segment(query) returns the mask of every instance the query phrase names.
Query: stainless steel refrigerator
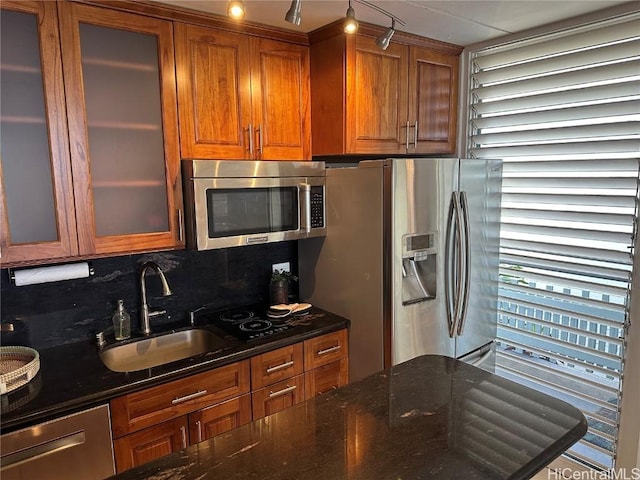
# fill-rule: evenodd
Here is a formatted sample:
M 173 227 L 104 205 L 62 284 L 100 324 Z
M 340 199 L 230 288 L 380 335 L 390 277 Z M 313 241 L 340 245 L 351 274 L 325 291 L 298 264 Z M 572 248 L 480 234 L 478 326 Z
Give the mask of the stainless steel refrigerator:
M 500 213 L 502 166 L 499 160 L 440 158 L 403 159 L 365 160 L 353 165 L 327 169 L 326 198 L 327 237 L 299 241 L 299 276 L 300 298 L 326 310 L 350 319 L 350 381 L 357 380 L 382 369 L 424 354 L 441 354 L 462 359 L 491 371 L 494 367 L 497 306 Z

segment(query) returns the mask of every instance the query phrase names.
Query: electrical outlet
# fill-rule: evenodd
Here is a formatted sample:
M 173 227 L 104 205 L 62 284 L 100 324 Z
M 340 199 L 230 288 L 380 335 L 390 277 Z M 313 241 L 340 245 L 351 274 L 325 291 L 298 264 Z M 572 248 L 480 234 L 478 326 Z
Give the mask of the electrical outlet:
M 290 262 L 282 262 L 284 263 L 273 264 L 272 267 L 272 272 L 274 272 L 277 270 L 281 272 L 290 272 Z

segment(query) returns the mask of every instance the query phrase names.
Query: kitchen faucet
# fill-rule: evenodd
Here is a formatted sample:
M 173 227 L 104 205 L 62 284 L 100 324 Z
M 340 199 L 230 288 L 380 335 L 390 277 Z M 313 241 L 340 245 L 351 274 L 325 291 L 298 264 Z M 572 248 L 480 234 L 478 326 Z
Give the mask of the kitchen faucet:
M 152 261 L 148 261 L 142 264 L 140 271 L 140 281 L 141 299 L 142 303 L 140 316 L 141 320 L 141 329 L 143 334 L 147 335 L 151 334 L 150 323 L 150 317 L 157 316 L 166 313 L 167 310 L 150 312 L 147 303 L 146 294 L 145 277 L 146 271 L 150 268 L 154 269 L 158 274 L 162 283 L 163 296 L 170 296 L 172 293 L 165 276 L 158 264 Z

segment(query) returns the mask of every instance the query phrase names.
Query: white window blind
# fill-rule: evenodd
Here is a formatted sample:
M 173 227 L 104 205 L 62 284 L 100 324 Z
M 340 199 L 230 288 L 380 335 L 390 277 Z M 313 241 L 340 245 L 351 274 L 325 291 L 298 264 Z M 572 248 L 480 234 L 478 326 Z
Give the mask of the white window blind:
M 590 423 L 587 435 L 567 453 L 590 466 L 606 469 L 614 467 L 625 337 L 629 319 L 628 313 L 634 237 L 637 215 L 640 151 L 640 14 L 634 14 L 600 23 L 471 52 L 469 155 L 476 158 L 502 158 L 504 162 L 503 207 L 501 226 L 501 282 L 500 286 L 497 372 L 503 375 L 563 399 L 581 408 Z

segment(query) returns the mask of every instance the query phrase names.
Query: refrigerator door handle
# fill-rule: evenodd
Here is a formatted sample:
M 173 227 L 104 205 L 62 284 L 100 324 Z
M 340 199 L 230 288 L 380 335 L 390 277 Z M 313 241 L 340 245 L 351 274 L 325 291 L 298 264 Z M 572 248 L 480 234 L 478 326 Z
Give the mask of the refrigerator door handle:
M 467 317 L 467 309 L 469 297 L 470 282 L 471 248 L 470 244 L 469 211 L 466 192 L 462 191 L 460 194 L 460 203 L 463 219 L 463 228 L 464 236 L 462 241 L 464 253 L 464 261 L 461 285 L 463 286 L 461 298 L 460 318 L 457 330 L 457 335 L 462 335 Z
M 460 317 L 461 299 L 463 291 L 462 277 L 463 273 L 462 256 L 462 217 L 459 194 L 453 191 L 449 212 L 445 253 L 445 260 L 447 263 L 445 270 L 445 287 L 449 333 L 451 339 L 456 335 L 457 327 Z
M 453 297 L 453 270 L 454 266 L 453 249 L 453 243 L 455 240 L 455 235 L 454 231 L 456 195 L 454 191 L 452 195 L 447 218 L 446 237 L 445 243 L 444 274 L 444 282 L 446 311 L 449 336 L 453 339 L 455 332 L 455 327 L 454 306 L 455 300 Z
M 458 192 L 454 192 L 455 222 L 455 253 L 454 257 L 455 263 L 455 268 L 454 283 L 456 292 L 455 295 L 455 306 L 453 316 L 453 330 L 451 336 L 455 336 L 457 331 L 457 326 L 461 320 L 461 303 L 463 291 L 463 278 L 462 249 L 463 245 L 462 228 L 462 214 L 460 202 L 460 196 Z

